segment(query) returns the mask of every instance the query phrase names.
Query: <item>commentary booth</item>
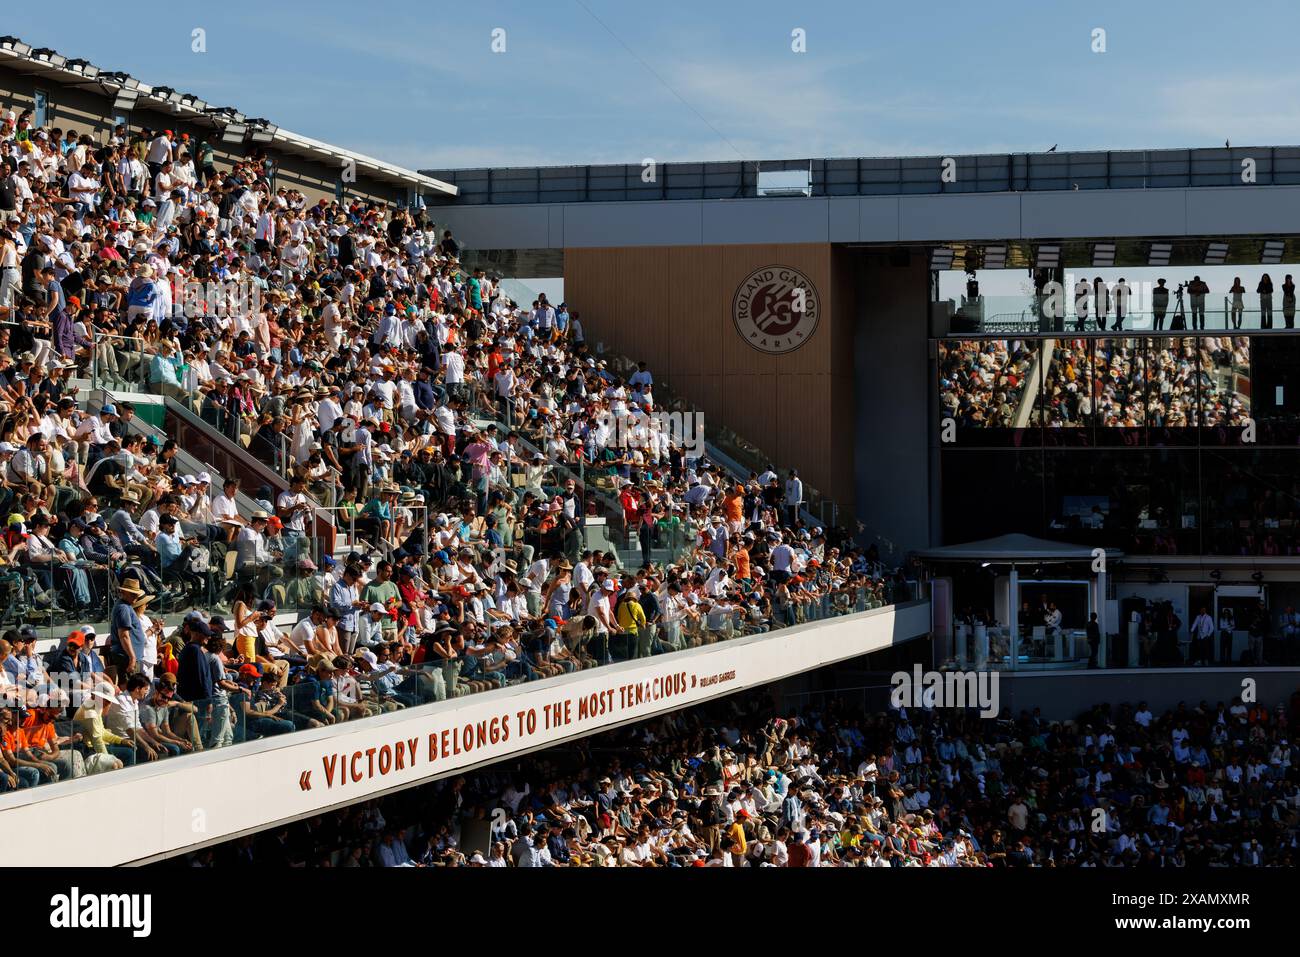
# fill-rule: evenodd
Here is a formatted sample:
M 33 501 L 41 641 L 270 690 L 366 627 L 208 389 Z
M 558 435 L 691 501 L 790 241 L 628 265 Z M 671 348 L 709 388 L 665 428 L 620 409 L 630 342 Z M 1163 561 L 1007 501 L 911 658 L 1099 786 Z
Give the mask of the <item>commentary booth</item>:
M 1018 670 L 1057 670 L 1089 667 L 1091 653 L 1085 628 L 1095 612 L 1102 635 L 1096 665 L 1105 668 L 1108 658 L 1107 570 L 1123 556 L 1118 550 L 1061 543 L 1017 533 L 983 540 L 916 551 L 912 556 L 919 560 L 931 585 L 934 642 L 943 667 Z

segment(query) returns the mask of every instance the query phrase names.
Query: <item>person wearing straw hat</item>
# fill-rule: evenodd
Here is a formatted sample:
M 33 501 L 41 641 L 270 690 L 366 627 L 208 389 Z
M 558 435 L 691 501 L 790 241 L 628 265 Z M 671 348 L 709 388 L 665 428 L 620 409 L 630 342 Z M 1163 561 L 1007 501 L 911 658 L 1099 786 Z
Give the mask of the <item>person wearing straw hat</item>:
M 149 652 L 148 630 L 140 614 L 155 596 L 143 591 L 138 579 L 131 578 L 123 581 L 119 589 L 118 600 L 111 611 L 110 634 L 108 648 L 109 663 L 116 666 L 120 677 L 140 672 L 152 678 L 156 657 L 156 643 L 153 649 L 152 661 Z

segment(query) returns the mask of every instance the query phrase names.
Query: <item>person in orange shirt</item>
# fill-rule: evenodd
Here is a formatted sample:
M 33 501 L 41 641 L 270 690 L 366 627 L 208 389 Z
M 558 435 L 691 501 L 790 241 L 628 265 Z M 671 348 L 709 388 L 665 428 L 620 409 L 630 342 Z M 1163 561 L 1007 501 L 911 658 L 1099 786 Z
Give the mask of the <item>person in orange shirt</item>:
M 743 529 L 744 521 L 744 488 L 737 483 L 724 497 L 722 503 L 724 516 L 728 525 L 728 531 L 733 538 L 738 537 Z
M 737 546 L 731 556 L 735 566 L 735 579 L 740 580 L 749 581 L 751 578 L 751 568 L 750 557 L 747 545 L 742 544 Z
M 52 765 L 58 771 L 53 780 L 65 780 L 79 778 L 85 775 L 84 759 L 81 753 L 70 747 L 64 749 L 59 746 L 75 744 L 80 736 L 74 732 L 71 736 L 60 738 L 55 723 L 61 711 L 57 708 L 36 708 L 31 711 L 23 724 L 22 733 L 28 757 L 35 761 Z
M 31 761 L 22 756 L 27 751 L 26 742 L 17 721 L 18 710 L 14 709 L 0 710 L 0 792 L 36 786 L 44 779 L 57 781 L 57 770 L 53 766 Z

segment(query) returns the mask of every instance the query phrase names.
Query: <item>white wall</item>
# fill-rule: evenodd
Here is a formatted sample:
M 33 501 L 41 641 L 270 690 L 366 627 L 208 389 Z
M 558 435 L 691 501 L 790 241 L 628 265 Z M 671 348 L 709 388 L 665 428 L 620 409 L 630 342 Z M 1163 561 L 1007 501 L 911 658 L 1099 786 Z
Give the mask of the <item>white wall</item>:
M 1110 237 L 1266 235 L 1289 234 L 1300 213 L 1300 186 L 1080 190 L 869 196 L 840 196 L 785 199 L 765 198 L 457 206 L 437 207 L 435 217 L 470 248 L 552 248 L 771 243 L 918 243 L 960 241 Z
M 318 729 L 0 796 L 0 820 L 5 824 L 5 865 L 111 866 L 154 858 L 384 792 L 399 789 L 625 723 L 646 718 L 887 647 L 929 632 L 930 603 L 918 602 L 639 661 L 631 661 L 329 728 Z M 509 731 L 494 742 L 457 751 L 456 739 L 467 725 L 489 728 L 494 720 Z M 67 823 L 93 820 L 94 841 L 76 842 Z M 583 702 L 595 702 L 599 714 L 579 716 Z M 395 760 L 384 774 L 380 763 L 385 754 Z M 400 770 L 394 765 L 400 741 L 403 760 Z M 309 771 L 309 791 L 299 786 Z

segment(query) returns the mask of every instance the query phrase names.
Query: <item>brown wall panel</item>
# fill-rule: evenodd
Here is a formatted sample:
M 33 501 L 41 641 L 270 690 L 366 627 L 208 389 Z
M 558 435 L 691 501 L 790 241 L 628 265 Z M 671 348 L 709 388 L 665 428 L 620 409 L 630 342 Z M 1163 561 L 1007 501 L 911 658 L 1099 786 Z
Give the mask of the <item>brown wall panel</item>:
M 565 252 L 565 299 L 582 314 L 589 341 L 630 359 L 647 361 L 656 378 L 704 412 L 706 433 L 722 423 L 766 453 L 781 468 L 797 467 L 807 482 L 845 506 L 851 505 L 853 490 L 852 434 L 853 280 L 849 258 L 825 244 L 758 244 L 751 245 L 569 249 Z M 765 266 L 791 267 L 805 273 L 817 291 L 820 315 L 815 332 L 799 349 L 775 355 L 756 350 L 735 328 L 732 299 L 750 272 Z

